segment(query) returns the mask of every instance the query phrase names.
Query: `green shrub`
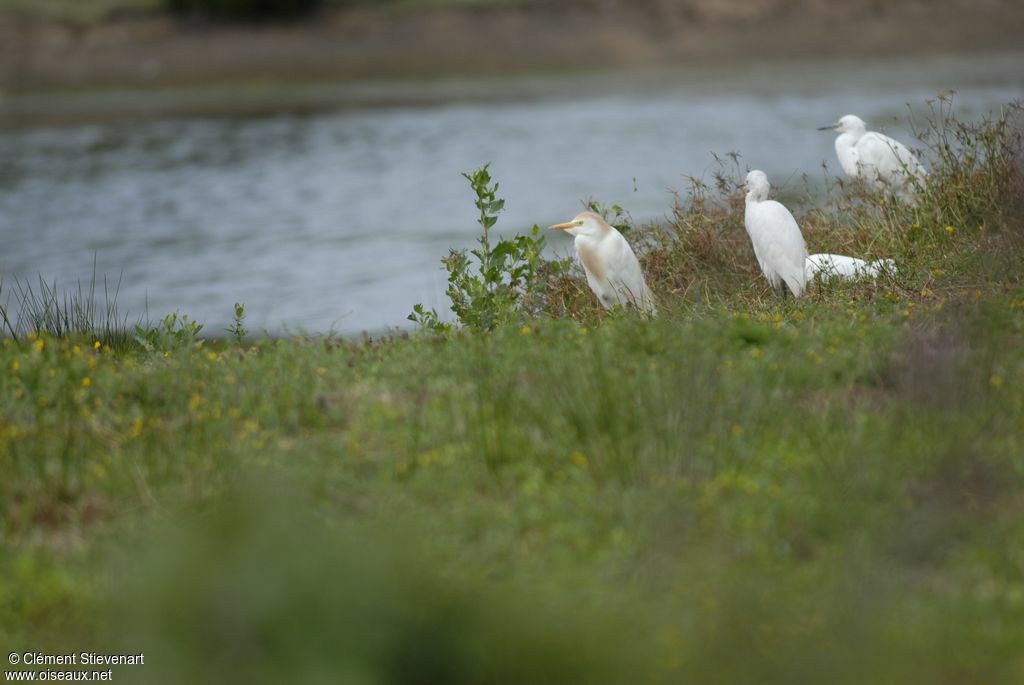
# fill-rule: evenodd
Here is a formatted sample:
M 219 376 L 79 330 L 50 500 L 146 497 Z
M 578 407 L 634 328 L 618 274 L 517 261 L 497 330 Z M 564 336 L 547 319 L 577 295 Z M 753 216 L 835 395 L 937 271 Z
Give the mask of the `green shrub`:
M 463 175 L 469 182 L 476 196 L 475 205 L 479 212 L 478 222 L 482 229 L 477 248 L 469 251 L 452 249 L 442 261 L 448 273 L 448 294 L 458 321 L 464 325 L 477 330 L 489 330 L 512 321 L 522 315 L 540 313 L 545 285 L 539 276 L 545 263 L 542 257 L 545 240 L 539 233 L 539 228 L 534 226 L 530 235 L 520 235 L 510 239 L 500 239 L 492 246 L 490 232 L 497 221 L 497 215 L 504 209 L 505 201 L 497 197 L 498 183 L 492 183 L 488 164 L 480 169 Z M 435 310 L 425 311 L 422 305 L 417 305 L 407 319 L 420 324 L 423 329 L 440 330 L 447 328 Z
M 135 326 L 135 341 L 144 349 L 150 352 L 157 351 L 166 352 L 171 350 L 190 346 L 197 341 L 197 337 L 204 326 L 192 320 L 186 315 L 179 315 L 177 311 L 165 316 L 157 326 L 144 326 L 140 324 Z

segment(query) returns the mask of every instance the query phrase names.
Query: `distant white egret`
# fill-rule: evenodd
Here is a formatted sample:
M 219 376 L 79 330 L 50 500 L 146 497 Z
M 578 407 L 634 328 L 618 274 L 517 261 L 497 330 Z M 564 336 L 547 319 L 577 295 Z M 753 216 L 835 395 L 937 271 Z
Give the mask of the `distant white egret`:
M 787 291 L 798 297 L 802 295 L 806 286 L 805 263 L 807 251 L 803 237 L 794 218 L 787 208 L 778 202 L 768 199 L 770 187 L 766 173 L 755 169 L 747 175 L 745 185 L 747 189 L 745 212 L 745 226 L 752 243 L 755 255 L 765 276 L 776 291 L 785 299 Z
M 579 214 L 571 221 L 551 226 L 553 230 L 563 230 L 575 237 L 574 245 L 585 272 L 588 284 L 603 306 L 608 309 L 617 304 L 631 304 L 652 315 L 656 314 L 654 297 L 647 285 L 639 262 L 630 246 L 623 236 L 597 213 L 588 211 Z
M 917 187 L 923 187 L 927 173 L 917 157 L 904 145 L 892 138 L 877 132 L 868 132 L 864 121 L 854 115 L 845 115 L 837 123 L 818 129 L 823 131 L 832 130 L 840 133 L 835 142 L 835 148 L 841 166 L 846 174 L 853 178 L 861 177 L 868 181 L 876 190 L 888 190 L 901 200 L 909 204 L 914 204 Z
M 811 255 L 806 259 L 805 266 L 806 278 L 808 282 L 817 277 L 850 280 L 864 277 L 877 278 L 882 272 L 895 272 L 895 262 L 891 259 L 881 259 L 868 262 L 862 259 L 841 255 L 824 253 Z

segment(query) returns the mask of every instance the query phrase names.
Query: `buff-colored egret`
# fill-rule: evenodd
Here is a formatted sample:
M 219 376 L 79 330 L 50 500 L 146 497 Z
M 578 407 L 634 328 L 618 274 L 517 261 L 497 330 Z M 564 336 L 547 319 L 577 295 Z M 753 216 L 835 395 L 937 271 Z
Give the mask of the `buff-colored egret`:
M 653 295 L 647 285 L 639 262 L 626 239 L 597 213 L 588 211 L 579 214 L 571 221 L 551 226 L 552 230 L 563 230 L 574 236 L 575 249 L 584 269 L 588 284 L 603 306 L 608 310 L 617 304 L 631 304 L 653 316 L 656 312 Z
M 752 243 L 755 255 L 765 276 L 773 288 L 785 299 L 787 291 L 799 298 L 806 288 L 805 262 L 808 252 L 803 237 L 793 215 L 780 203 L 768 199 L 770 187 L 766 173 L 755 169 L 747 175 L 745 185 L 747 189 L 745 212 L 745 226 Z
M 835 148 L 841 167 L 847 175 L 853 178 L 863 178 L 879 191 L 888 190 L 901 200 L 914 205 L 917 189 L 924 186 L 927 173 L 918 159 L 908 148 L 898 141 L 881 133 L 868 131 L 865 122 L 855 115 L 845 115 L 834 124 L 818 129 L 823 131 L 832 130 L 840 134 L 835 141 Z
M 823 253 L 810 255 L 805 262 L 806 279 L 808 282 L 817 277 L 823 279 L 836 278 L 846 280 L 852 280 L 865 277 L 876 278 L 884 272 L 895 273 L 895 262 L 891 259 L 882 259 L 870 261 L 843 255 Z

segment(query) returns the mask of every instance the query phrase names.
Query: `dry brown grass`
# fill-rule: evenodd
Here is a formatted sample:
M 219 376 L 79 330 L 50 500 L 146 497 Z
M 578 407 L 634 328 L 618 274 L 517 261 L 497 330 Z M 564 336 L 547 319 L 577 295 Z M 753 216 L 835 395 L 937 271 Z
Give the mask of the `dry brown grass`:
M 997 117 L 976 122 L 960 122 L 952 116 L 952 94 L 936 98 L 927 127 L 917 132 L 925 147 L 923 154 L 931 171 L 917 207 L 905 205 L 854 180 L 826 178 L 825 192 L 783 199 L 798 221 L 810 253 L 829 252 L 869 259 L 893 258 L 899 273 L 853 283 L 814 283 L 806 298 L 814 302 L 867 301 L 882 297 L 931 303 L 973 297 L 978 289 L 995 286 L 1009 288 L 1022 282 L 1021 256 L 1024 252 L 1024 109 L 1019 102 L 1007 105 Z M 744 225 L 744 199 L 741 184 L 746 172 L 737 154 L 721 157 L 710 182 L 691 177 L 689 191 L 677 197 L 668 223 L 632 225 L 626 216 L 610 217 L 627 236 L 641 260 L 650 285 L 663 311 L 695 311 L 722 308 L 759 311 L 776 306 L 776 299 L 760 273 Z M 548 269 L 545 312 L 585 321 L 604 315 L 589 291 L 578 264 L 569 269 Z

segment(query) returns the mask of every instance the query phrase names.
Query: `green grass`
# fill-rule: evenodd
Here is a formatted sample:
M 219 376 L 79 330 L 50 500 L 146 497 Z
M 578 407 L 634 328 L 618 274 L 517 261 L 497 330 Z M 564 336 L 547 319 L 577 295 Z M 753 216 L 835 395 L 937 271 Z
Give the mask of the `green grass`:
M 682 202 L 671 224 L 631 230 L 662 302 L 657 321 L 599 312 L 577 277 L 551 276 L 547 314 L 493 330 L 353 341 L 303 337 L 233 343 L 189 339 L 163 350 L 113 349 L 85 338 L 26 337 L 0 345 L 0 643 L 15 651 L 146 653 L 146 667 L 115 667 L 115 679 L 128 682 L 578 683 L 1019 683 L 1024 677 L 1024 238 L 1018 129 L 996 123 L 964 128 L 940 117 L 933 135 L 931 188 L 917 210 L 883 203 L 855 189 L 834 189 L 828 206 L 803 205 L 797 211 L 812 247 L 896 257 L 901 273 L 886 281 L 817 287 L 795 304 L 772 299 L 745 242 L 732 176 Z M 943 160 L 942 130 L 967 136 Z M 987 144 L 976 167 L 962 164 Z

